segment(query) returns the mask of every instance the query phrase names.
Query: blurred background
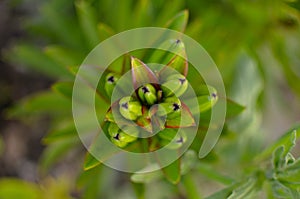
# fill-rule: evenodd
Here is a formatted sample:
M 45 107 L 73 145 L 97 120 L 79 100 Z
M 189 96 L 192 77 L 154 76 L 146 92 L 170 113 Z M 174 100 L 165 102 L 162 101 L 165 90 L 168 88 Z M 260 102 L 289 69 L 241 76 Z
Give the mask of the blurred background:
M 189 13 L 189 18 L 185 33 L 199 42 L 212 57 L 223 76 L 228 97 L 247 107 L 242 115 L 227 122 L 225 136 L 221 138 L 214 152 L 218 156 L 217 168 L 224 166 L 222 170 L 234 178 L 238 176 L 233 168 L 243 168 L 261 149 L 274 141 L 289 129 L 300 123 L 300 31 L 299 26 L 300 12 L 300 2 L 295 0 L 244 0 L 181 1 L 139 0 L 41 0 L 0 0 L 0 47 L 1 51 L 0 94 L 0 178 L 0 185 L 22 187 L 23 182 L 15 179 L 21 179 L 29 183 L 29 187 L 21 188 L 20 194 L 28 193 L 25 198 L 31 198 L 42 187 L 43 193 L 52 193 L 53 198 L 118 198 L 122 193 L 124 197 L 131 198 L 133 190 L 127 186 L 127 174 L 117 173 L 107 168 L 98 168 L 83 174 L 82 167 L 85 151 L 76 137 L 76 132 L 71 121 L 70 102 L 52 86 L 56 81 L 72 82 L 73 78 L 68 71 L 70 67 L 79 66 L 84 57 L 100 42 L 112 35 L 131 28 L 150 26 L 166 27 L 169 21 L 180 12 L 186 9 Z M 205 182 L 201 191 L 205 197 L 223 186 L 206 183 L 205 177 L 200 177 L 195 180 L 200 184 Z M 177 196 L 167 195 L 175 191 L 166 184 L 159 184 L 167 193 L 152 198 L 185 198 L 184 193 Z M 116 187 L 120 186 L 120 193 L 106 193 Z M 149 184 L 148 194 L 159 185 Z M 99 175 L 98 182 L 92 181 L 90 177 Z M 222 165 L 227 161 L 236 166 Z M 299 148 L 294 151 L 296 155 L 300 155 Z M 95 188 L 86 188 L 93 183 Z

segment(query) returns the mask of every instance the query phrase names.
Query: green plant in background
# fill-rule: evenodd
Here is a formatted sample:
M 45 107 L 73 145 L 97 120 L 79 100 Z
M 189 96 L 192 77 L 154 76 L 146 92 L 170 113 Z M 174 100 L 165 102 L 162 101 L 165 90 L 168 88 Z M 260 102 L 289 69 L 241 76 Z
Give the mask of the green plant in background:
M 29 96 L 8 111 L 8 116 L 27 120 L 46 115 L 51 117 L 50 131 L 42 140 L 47 146 L 41 158 L 40 165 L 41 173 L 45 175 L 69 154 L 76 153 L 72 161 L 76 164 L 85 166 L 85 171 L 78 170 L 75 183 L 69 185 L 65 192 L 78 191 L 81 198 L 132 198 L 134 192 L 137 198 L 178 198 L 182 196 L 189 198 L 202 198 L 210 194 L 209 198 L 299 198 L 300 160 L 293 157 L 291 150 L 300 134 L 299 126 L 294 128 L 263 150 L 261 134 L 273 132 L 262 130 L 264 108 L 271 99 L 277 99 L 277 104 L 286 117 L 297 117 L 293 113 L 293 107 L 298 105 L 300 90 L 298 82 L 300 75 L 299 64 L 299 1 L 285 1 L 281 0 L 260 2 L 252 1 L 150 1 L 146 0 L 136 1 L 81 0 L 74 2 L 70 0 L 53 0 L 43 4 L 37 16 L 27 21 L 26 26 L 32 37 L 25 42 L 15 45 L 6 55 L 11 62 L 29 67 L 56 81 L 51 89 Z M 227 100 L 226 124 L 218 144 L 206 158 L 199 160 L 195 153 L 200 147 L 210 120 L 210 112 L 211 102 L 206 103 L 208 89 L 212 94 L 214 89 L 205 85 L 204 94 L 198 97 L 200 109 L 204 111 L 196 138 L 189 150 L 182 157 L 180 171 L 168 166 L 163 172 L 159 171 L 141 174 L 134 174 L 130 177 L 122 175 L 105 167 L 89 155 L 85 156 L 72 119 L 71 107 L 72 87 L 77 70 L 83 59 L 98 43 L 118 32 L 128 29 L 143 26 L 160 26 L 183 32 L 199 41 L 215 60 L 223 76 L 228 94 L 235 102 Z M 122 74 L 130 69 L 130 59 L 127 54 L 115 61 L 109 68 L 109 74 L 99 82 L 98 93 L 106 99 L 110 97 L 114 84 Z M 140 113 L 135 111 L 136 107 L 156 103 L 160 98 L 160 90 L 151 84 L 147 84 L 138 90 L 134 100 L 126 98 L 122 100 L 132 104 L 135 112 L 120 112 L 124 117 L 131 120 L 136 120 Z M 11 187 L 21 187 L 22 193 L 28 192 L 27 198 L 45 197 L 52 192 L 46 189 L 41 195 L 37 187 L 3 179 L 0 189 L 0 197 L 13 199 Z M 125 139 L 125 144 L 134 143 L 134 139 L 115 129 L 114 124 L 107 127 L 108 136 Z M 164 93 L 173 93 L 182 94 L 184 89 L 176 87 L 176 81 L 182 77 L 175 76 L 164 83 L 173 91 L 161 89 Z M 151 60 L 166 65 L 170 59 L 155 61 L 150 51 L 131 53 L 144 62 Z M 276 83 L 278 79 L 296 100 L 283 106 L 279 104 L 286 100 Z M 189 67 L 190 72 L 185 77 L 194 88 L 203 80 L 193 72 L 193 67 Z M 108 101 L 102 100 L 105 113 L 105 105 L 109 106 Z M 55 198 L 72 198 L 63 194 Z M 191 17 L 187 26 L 188 11 L 183 9 L 188 9 Z M 124 143 L 113 141 L 121 147 L 125 147 Z M 74 180 L 74 177 L 67 176 L 66 179 Z M 158 139 L 170 140 L 160 136 Z M 171 182 L 179 184 L 174 186 Z

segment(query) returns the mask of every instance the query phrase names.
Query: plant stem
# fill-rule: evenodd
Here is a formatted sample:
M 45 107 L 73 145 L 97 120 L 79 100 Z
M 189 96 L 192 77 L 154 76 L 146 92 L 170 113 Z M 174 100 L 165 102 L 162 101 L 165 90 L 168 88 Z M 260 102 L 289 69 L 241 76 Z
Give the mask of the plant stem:
M 202 197 L 199 192 L 199 189 L 197 187 L 193 178 L 190 174 L 187 174 L 183 176 L 182 179 L 183 186 L 185 187 L 186 195 L 188 199 L 202 199 Z

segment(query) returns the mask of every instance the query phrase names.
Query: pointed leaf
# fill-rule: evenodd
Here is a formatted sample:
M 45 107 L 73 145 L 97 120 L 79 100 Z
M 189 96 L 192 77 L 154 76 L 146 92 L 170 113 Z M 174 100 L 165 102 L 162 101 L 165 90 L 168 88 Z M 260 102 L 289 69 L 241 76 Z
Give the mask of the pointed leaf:
M 101 162 L 95 158 L 92 154 L 88 153 L 87 152 L 86 157 L 84 163 L 84 170 L 86 171 L 98 166 L 102 163 Z
M 48 76 L 56 79 L 61 77 L 62 78 L 71 78 L 72 76 L 67 69 L 66 66 L 60 64 L 56 62 L 51 58 L 45 54 L 39 49 L 36 47 L 24 44 L 20 44 L 22 45 L 14 46 L 14 47 L 11 51 L 11 52 L 7 54 L 7 58 L 13 62 L 16 63 L 24 65 Z
M 145 184 L 141 183 L 133 183 L 135 182 L 132 183 L 135 194 L 137 199 L 144 199 L 145 197 L 145 192 L 146 188 Z
M 167 23 L 166 28 L 175 30 L 180 32 L 184 32 L 185 31 L 188 20 L 189 13 L 188 10 L 185 10 L 179 13 L 175 16 Z
M 78 147 L 80 141 L 78 137 L 71 137 L 67 139 L 61 140 L 50 145 L 49 145 L 43 153 L 40 162 L 41 160 L 40 164 L 42 171 L 47 171 L 52 165 L 56 163 L 63 158 L 63 156 L 74 149 L 74 147 Z
M 95 47 L 100 41 L 99 34 L 97 27 L 97 18 L 96 13 L 94 7 L 89 4 L 88 1 L 79 0 L 81 1 L 76 1 L 75 5 L 81 28 L 81 29 L 85 35 L 86 41 L 88 42 L 89 46 L 91 49 Z
M 47 46 L 44 50 L 45 54 L 61 65 L 65 66 L 65 67 L 73 65 L 78 65 L 83 61 L 84 57 L 79 53 L 71 49 L 57 45 L 49 45 L 51 46 Z
M 73 121 L 67 123 L 62 126 L 57 127 L 51 130 L 43 139 L 43 143 L 49 144 L 60 140 L 67 139 L 73 137 L 77 137 L 78 135 L 74 124 Z
M 232 194 L 227 198 L 230 199 L 249 199 L 253 198 L 256 192 L 257 192 L 255 188 L 256 184 L 256 179 L 252 178 L 249 179 L 249 180 L 242 184 L 240 186 L 233 190 Z
M 286 145 L 286 144 L 291 142 L 291 135 L 294 134 L 295 134 L 295 139 L 299 138 L 300 136 L 300 127 L 299 125 L 294 128 L 288 131 L 282 136 L 274 143 L 268 147 L 261 153 L 256 157 L 256 161 L 260 161 L 266 158 L 267 158 L 272 155 L 273 151 L 275 151 L 278 147 Z
M 163 172 L 167 180 L 173 184 L 175 184 L 179 183 L 181 177 L 181 173 L 180 158 L 178 159 L 169 165 L 163 168 L 162 169 Z
M 153 83 L 158 84 L 158 79 L 148 66 L 138 59 L 133 57 L 131 57 L 132 76 L 133 80 L 134 89 L 138 89 L 138 87 L 146 83 Z
M 73 83 L 71 82 L 58 82 L 56 83 L 52 86 L 52 89 L 57 92 L 70 99 L 72 99 Z
M 112 28 L 107 25 L 103 23 L 99 23 L 101 24 L 98 24 L 98 28 L 99 36 L 100 40 L 102 41 L 108 38 L 113 35 L 114 35 L 114 32 Z
M 245 107 L 237 103 L 232 100 L 227 98 L 226 101 L 227 101 L 226 114 L 226 119 L 228 119 L 236 116 L 243 112 L 245 109 Z

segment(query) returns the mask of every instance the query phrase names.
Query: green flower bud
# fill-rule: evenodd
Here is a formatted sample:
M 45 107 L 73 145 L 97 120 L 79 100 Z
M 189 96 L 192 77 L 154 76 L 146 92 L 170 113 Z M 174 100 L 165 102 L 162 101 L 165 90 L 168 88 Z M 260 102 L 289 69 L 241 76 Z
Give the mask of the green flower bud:
M 162 145 L 166 145 L 166 148 L 171 149 L 177 149 L 179 148 L 186 142 L 187 138 L 186 134 L 185 133 L 181 131 L 177 132 L 171 129 L 169 130 L 165 130 L 165 131 L 158 134 L 158 135 L 161 139 L 161 143 Z
M 162 89 L 165 97 L 168 97 L 172 95 L 176 95 L 178 97 L 182 95 L 187 90 L 188 86 L 188 82 L 185 76 L 184 76 L 180 74 L 175 74 L 170 76 L 166 79 L 166 80 L 162 85 Z
M 133 99 L 132 98 L 128 96 L 129 97 L 123 97 L 119 102 L 119 109 L 122 116 L 127 119 L 131 120 L 135 120 L 140 116 L 142 116 L 142 108 L 141 104 L 137 101 L 133 101 Z
M 138 91 L 138 95 L 142 102 L 147 104 L 148 105 L 152 105 L 157 102 L 156 90 L 153 85 L 149 84 L 145 84 L 145 85 L 139 88 Z
M 166 145 L 166 148 L 171 149 L 178 149 L 183 146 L 187 139 L 187 137 L 185 133 L 183 132 L 178 132 L 173 140 Z
M 109 75 L 108 73 L 105 79 L 105 86 L 104 84 L 105 90 L 106 92 L 109 97 L 111 96 L 115 86 L 116 86 L 116 82 L 119 80 L 119 76 L 118 75 L 113 73 L 109 73 Z
M 167 115 L 168 119 L 171 119 L 180 116 L 182 108 L 181 103 L 181 102 L 176 96 L 172 96 L 165 99 L 164 102 L 163 102 L 158 105 L 158 109 L 157 114 L 159 116 L 163 116 Z
M 111 123 L 109 126 L 108 130 L 109 134 L 111 137 L 111 141 L 116 145 L 122 148 L 126 146 L 127 144 L 132 142 L 136 140 L 137 138 L 138 132 L 137 128 L 133 126 L 133 127 L 126 126 L 121 129 L 115 123 Z M 130 131 L 130 134 L 126 133 L 126 132 Z M 132 133 L 136 133 L 134 137 Z

